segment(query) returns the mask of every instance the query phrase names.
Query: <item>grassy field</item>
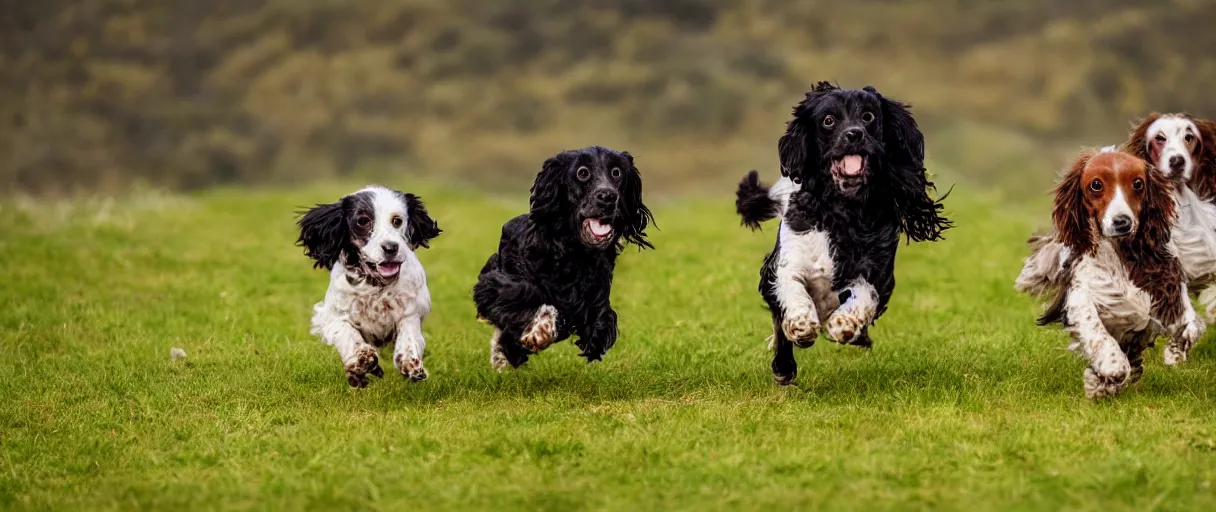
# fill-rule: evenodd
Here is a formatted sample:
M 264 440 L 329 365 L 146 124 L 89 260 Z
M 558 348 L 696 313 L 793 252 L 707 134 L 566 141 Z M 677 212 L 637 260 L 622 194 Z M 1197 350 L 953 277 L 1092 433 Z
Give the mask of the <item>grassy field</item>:
M 587 366 L 568 342 L 554 347 L 518 371 L 497 374 L 488 365 L 489 328 L 476 322 L 469 292 L 504 220 L 525 209 L 525 196 L 491 197 L 415 184 L 446 232 L 424 254 L 435 310 L 427 324 L 429 381 L 413 385 L 392 374 L 361 391 L 347 388 L 336 353 L 307 334 L 311 306 L 322 297 L 327 281 L 294 246 L 293 208 L 338 197 L 355 185 L 278 192 L 217 191 L 195 196 L 138 195 L 128 201 L 76 203 L 5 201 L 0 211 L 0 509 L 699 509 L 941 509 L 1196 510 L 1216 508 L 1216 348 L 1209 337 L 1182 369 L 1166 370 L 1154 351 L 1143 382 L 1117 399 L 1093 404 L 1081 394 L 1082 363 L 1067 351 L 1063 332 L 1033 326 L 1038 305 L 1012 291 L 1026 235 L 1047 219 L 1044 207 L 1002 207 L 994 198 L 956 191 L 947 204 L 958 225 L 946 242 L 902 248 L 892 308 L 873 331 L 876 347 L 869 353 L 824 342 L 798 353 L 801 370 L 797 386 L 782 389 L 772 384 L 764 339 L 771 323 L 755 288 L 759 263 L 772 245 L 773 227 L 755 235 L 739 227 L 729 198 L 657 202 L 653 252 L 628 251 L 619 266 L 613 297 L 621 318 L 621 339 L 603 363 Z M 189 352 L 185 361 L 170 361 L 171 346 Z

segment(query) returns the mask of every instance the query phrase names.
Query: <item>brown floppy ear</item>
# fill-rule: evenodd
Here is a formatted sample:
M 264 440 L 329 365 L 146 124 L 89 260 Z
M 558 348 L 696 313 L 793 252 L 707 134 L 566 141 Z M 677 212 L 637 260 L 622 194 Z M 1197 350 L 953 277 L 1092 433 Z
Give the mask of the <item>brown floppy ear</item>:
M 1203 119 L 1192 119 L 1199 130 L 1199 145 L 1196 149 L 1194 157 L 1194 167 L 1190 184 L 1191 188 L 1202 198 L 1210 200 L 1216 197 L 1216 122 Z
M 1142 238 L 1154 247 L 1166 247 L 1171 237 L 1172 227 L 1176 213 L 1175 202 L 1172 195 L 1173 185 L 1158 171 L 1151 165 L 1146 164 L 1146 182 L 1144 201 L 1140 214 L 1139 222 L 1140 226 L 1139 233 Z
M 1147 131 L 1150 126 L 1162 116 L 1159 112 L 1152 112 L 1135 126 L 1128 140 L 1125 144 L 1123 148 L 1125 152 L 1132 154 L 1149 163 L 1149 156 L 1147 146 Z
M 1065 173 L 1055 187 L 1055 197 L 1052 214 L 1054 224 L 1061 242 L 1079 254 L 1091 253 L 1095 248 L 1092 223 L 1085 204 L 1084 190 L 1081 182 L 1083 173 L 1094 153 L 1088 152 L 1079 156 L 1069 171 Z

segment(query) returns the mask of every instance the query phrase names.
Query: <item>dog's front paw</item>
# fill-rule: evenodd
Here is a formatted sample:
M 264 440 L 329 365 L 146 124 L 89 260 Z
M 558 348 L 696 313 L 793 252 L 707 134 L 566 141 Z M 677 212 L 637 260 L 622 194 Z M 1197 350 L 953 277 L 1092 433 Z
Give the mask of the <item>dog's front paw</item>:
M 1168 366 L 1175 366 L 1188 360 L 1189 354 L 1195 343 L 1202 335 L 1206 327 L 1202 319 L 1195 318 L 1184 327 L 1178 335 L 1172 338 L 1164 350 L 1163 355 L 1164 364 Z
M 428 373 L 424 366 L 421 358 L 413 357 L 403 353 L 399 353 L 394 355 L 394 365 L 404 377 L 415 382 L 419 382 L 427 379 Z
M 1086 368 L 1083 377 L 1084 389 L 1086 397 L 1093 400 L 1097 400 L 1114 396 L 1123 388 L 1122 382 L 1113 382 L 1100 376 L 1093 368 Z
M 853 344 L 863 331 L 866 323 L 865 319 L 844 310 L 838 310 L 828 318 L 827 332 L 830 338 L 838 343 L 845 344 Z
M 798 308 L 787 312 L 782 321 L 782 329 L 787 338 L 796 346 L 800 348 L 810 347 L 817 339 L 821 326 L 814 311 L 808 308 Z
M 1121 351 L 1110 348 L 1107 348 L 1098 353 L 1084 375 L 1086 396 L 1094 399 L 1112 396 L 1127 384 L 1133 370 L 1127 358 Z
M 345 365 L 346 376 L 349 386 L 356 388 L 365 388 L 369 382 L 368 374 L 383 378 L 383 371 L 379 364 L 379 358 L 376 349 L 368 345 L 364 345 L 357 348 L 355 353 L 351 359 Z
M 520 338 L 520 343 L 530 351 L 536 353 L 548 347 L 553 341 L 557 334 L 557 311 L 552 305 L 541 305 L 527 329 Z

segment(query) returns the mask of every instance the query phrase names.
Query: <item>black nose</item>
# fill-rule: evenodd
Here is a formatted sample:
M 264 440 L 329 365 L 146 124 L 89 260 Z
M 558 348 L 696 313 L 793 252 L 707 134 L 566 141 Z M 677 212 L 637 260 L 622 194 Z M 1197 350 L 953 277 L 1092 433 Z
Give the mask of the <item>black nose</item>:
M 1112 226 L 1116 235 L 1125 235 L 1130 232 L 1132 224 L 1132 220 L 1130 216 L 1126 215 L 1118 215 L 1112 219 Z
M 607 189 L 603 189 L 595 192 L 595 199 L 602 204 L 610 205 L 615 204 L 618 198 L 618 195 L 615 191 Z
M 844 134 L 845 137 L 848 142 L 856 142 L 860 140 L 862 135 L 864 132 L 859 128 L 851 128 L 846 130 Z
M 1185 161 L 1183 157 L 1178 155 L 1175 155 L 1169 158 L 1169 166 L 1172 171 L 1178 172 L 1182 171 L 1185 164 Z
M 399 248 L 399 244 L 395 242 L 384 242 L 381 246 L 386 256 L 389 257 L 393 256 L 397 253 Z

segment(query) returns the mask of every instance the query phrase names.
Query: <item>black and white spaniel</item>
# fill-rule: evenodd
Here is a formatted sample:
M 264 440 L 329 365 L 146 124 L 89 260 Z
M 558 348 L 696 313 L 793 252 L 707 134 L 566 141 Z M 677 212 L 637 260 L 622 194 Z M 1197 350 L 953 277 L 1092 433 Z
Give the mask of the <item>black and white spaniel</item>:
M 894 262 L 901 234 L 914 241 L 937 241 L 952 224 L 941 215 L 942 204 L 927 194 L 934 187 L 925 174 L 923 137 L 906 105 L 883 96 L 871 87 L 849 91 L 821 81 L 793 111 L 793 117 L 778 145 L 783 178 L 771 188 L 764 188 L 753 170 L 738 187 L 736 207 L 745 225 L 754 229 L 770 218 L 781 217 L 776 246 L 763 263 L 759 288 L 772 313 L 775 353 L 771 367 L 777 384 L 790 385 L 798 374 L 792 347 L 809 347 L 816 341 L 824 324 L 829 338 L 839 343 L 870 347 L 869 327 L 884 313 L 894 288 Z
M 498 249 L 485 263 L 473 292 L 479 317 L 495 327 L 490 346 L 490 364 L 497 370 L 523 365 L 531 355 L 573 335 L 587 362 L 600 360 L 617 339 L 617 315 L 609 301 L 615 263 L 626 242 L 645 248 L 654 248 L 646 239 L 645 230 L 654 218 L 642 201 L 642 181 L 631 154 L 602 147 L 566 151 L 546 160 L 531 189 L 530 212 L 505 223 Z
M 315 260 L 314 267 L 330 269 L 330 283 L 323 301 L 315 305 L 310 332 L 336 348 L 345 367 L 347 382 L 353 387 L 363 388 L 369 383 L 368 374 L 384 377 L 379 363 L 378 348 L 395 343 L 393 363 L 402 375 L 414 381 L 424 380 L 428 376 L 423 364 L 425 345 L 421 324 L 432 308 L 425 272 L 415 252 L 420 247 L 429 247 L 429 241 L 442 233 L 417 196 L 377 186 L 372 186 L 346 196 L 334 203 L 320 204 L 304 213 L 298 222 L 300 233 L 297 244 L 304 247 L 306 255 Z
M 1084 391 L 1089 398 L 1110 397 L 1137 380 L 1143 374 L 1143 353 L 1159 333 L 1194 340 L 1203 328 L 1188 298 L 1183 270 L 1171 242 L 1171 230 L 1175 215 L 1173 188 L 1162 173 L 1152 171 L 1144 160 L 1120 151 L 1082 153 L 1056 186 L 1052 215 L 1056 231 L 1056 248 L 1037 247 L 1036 256 L 1063 262 L 1059 278 L 1034 291 L 1052 299 L 1038 324 L 1062 323 L 1073 339 L 1070 347 L 1089 363 L 1083 374 Z

